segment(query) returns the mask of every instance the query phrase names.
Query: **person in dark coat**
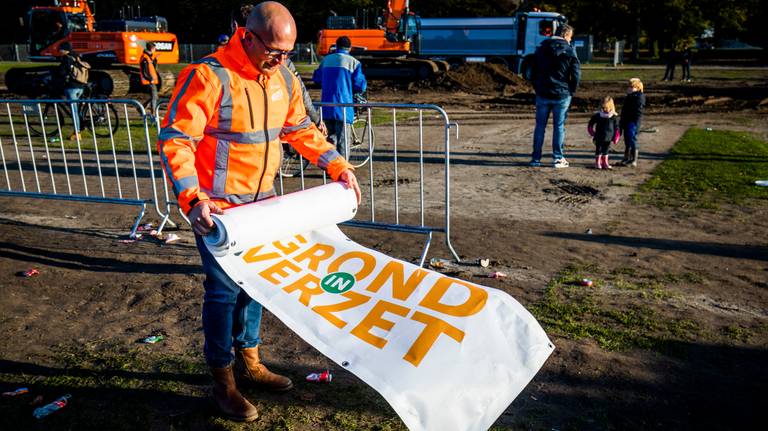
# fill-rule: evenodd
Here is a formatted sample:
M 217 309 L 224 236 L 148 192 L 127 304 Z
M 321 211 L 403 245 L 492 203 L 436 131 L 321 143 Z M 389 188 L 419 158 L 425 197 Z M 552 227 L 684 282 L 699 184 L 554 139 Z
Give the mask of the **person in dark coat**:
M 691 74 L 690 70 L 691 64 L 691 49 L 687 46 L 680 54 L 680 61 L 682 69 L 682 77 L 681 82 L 691 82 Z
M 618 120 L 618 116 L 616 112 L 613 98 L 608 96 L 603 99 L 600 110 L 591 117 L 588 124 L 588 132 L 593 139 L 596 150 L 595 169 L 612 169 L 608 160 L 609 156 L 608 153 L 610 145 L 618 142 L 620 134 L 620 129 Z
M 664 76 L 662 81 L 670 81 L 674 79 L 674 71 L 677 64 L 680 60 L 680 54 L 676 47 L 674 48 L 667 53 L 666 62 L 666 67 Z
M 66 41 L 59 45 L 60 61 L 58 72 L 59 80 L 63 85 L 64 93 L 65 98 L 70 101 L 75 101 L 80 99 L 83 95 L 86 84 L 79 82 L 72 78 L 71 72 L 79 58 L 79 54 L 74 51 L 70 42 Z M 79 119 L 80 119 L 77 107 L 77 103 L 72 103 L 71 107 L 74 129 L 73 133 L 69 137 L 70 140 L 79 139 L 80 124 Z
M 639 151 L 637 143 L 637 137 L 646 103 L 643 84 L 639 78 L 631 78 L 629 81 L 628 93 L 622 106 L 620 124 L 621 131 L 624 136 L 625 148 L 624 158 L 620 163 L 620 165 L 636 167 L 639 156 Z
M 530 166 L 540 166 L 545 130 L 551 112 L 553 117 L 553 139 L 552 144 L 554 168 L 564 168 L 570 166 L 564 155 L 565 122 L 571 99 L 577 88 L 580 78 L 580 64 L 575 52 L 570 43 L 574 31 L 572 27 L 564 24 L 557 29 L 557 35 L 549 39 L 544 40 L 535 52 L 535 58 L 531 68 L 531 78 L 536 95 L 536 122 L 533 140 L 533 148 Z

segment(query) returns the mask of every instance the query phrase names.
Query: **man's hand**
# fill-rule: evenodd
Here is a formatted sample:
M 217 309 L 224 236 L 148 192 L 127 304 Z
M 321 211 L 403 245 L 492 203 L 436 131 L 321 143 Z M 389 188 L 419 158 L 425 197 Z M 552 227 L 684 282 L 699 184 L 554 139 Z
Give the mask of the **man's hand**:
M 189 212 L 188 217 L 194 232 L 199 235 L 204 236 L 210 232 L 214 226 L 214 223 L 211 217 L 211 214 L 223 214 L 223 210 L 221 209 L 214 203 L 209 200 L 202 200 L 195 205 Z
M 325 137 L 329 136 L 328 135 L 328 132 L 326 124 L 325 125 L 324 121 L 320 121 L 320 122 L 317 126 L 318 128 Z
M 357 204 L 359 205 L 361 201 L 361 191 L 357 179 L 352 170 L 348 169 L 340 173 L 339 179 L 347 184 L 347 186 L 352 188 L 355 192 L 357 200 Z

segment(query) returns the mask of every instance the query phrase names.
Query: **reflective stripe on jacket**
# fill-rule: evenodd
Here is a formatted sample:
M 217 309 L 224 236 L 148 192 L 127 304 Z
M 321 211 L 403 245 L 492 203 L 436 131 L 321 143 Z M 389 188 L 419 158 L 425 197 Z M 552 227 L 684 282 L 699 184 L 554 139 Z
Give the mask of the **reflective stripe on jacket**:
M 159 82 L 156 64 L 156 58 L 150 55 L 147 51 L 143 51 L 141 56 L 140 63 L 140 77 L 142 85 L 158 84 Z
M 311 122 L 307 116 L 297 78 L 283 66 L 271 76 L 261 73 L 248 59 L 241 42 L 245 30 L 240 28 L 225 48 L 185 68 L 179 76 L 158 139 L 158 147 L 162 162 L 182 210 L 188 214 L 191 201 L 212 199 L 223 209 L 274 195 L 273 182 L 281 162 L 282 152 L 281 140 L 291 145 L 310 162 L 327 171 L 335 181 L 344 170 L 352 168 Z

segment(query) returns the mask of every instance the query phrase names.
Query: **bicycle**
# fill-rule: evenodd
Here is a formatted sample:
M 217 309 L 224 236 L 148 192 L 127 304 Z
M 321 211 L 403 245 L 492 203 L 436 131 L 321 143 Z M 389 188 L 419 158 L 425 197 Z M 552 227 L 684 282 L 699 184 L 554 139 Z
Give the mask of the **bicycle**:
M 374 130 L 368 119 L 367 115 L 357 115 L 350 128 L 350 140 L 349 153 L 346 158 L 355 168 L 359 168 L 365 165 L 369 160 L 371 151 L 374 144 Z
M 119 127 L 119 118 L 116 108 L 110 103 L 92 103 L 84 101 L 77 101 L 77 112 L 81 132 L 87 129 L 91 130 L 97 137 L 108 137 L 115 134 Z M 39 111 L 25 107 L 30 115 L 29 130 L 39 136 L 53 136 L 58 133 L 60 128 L 63 130 L 68 118 L 72 119 L 71 103 L 64 103 L 44 102 Z M 106 98 L 94 93 L 94 83 L 89 83 L 84 87 L 83 99 L 94 98 Z M 50 90 L 51 77 L 42 78 L 41 84 Z M 59 97 L 51 93 L 40 96 L 44 99 L 53 99 Z M 71 131 L 74 133 L 74 123 Z

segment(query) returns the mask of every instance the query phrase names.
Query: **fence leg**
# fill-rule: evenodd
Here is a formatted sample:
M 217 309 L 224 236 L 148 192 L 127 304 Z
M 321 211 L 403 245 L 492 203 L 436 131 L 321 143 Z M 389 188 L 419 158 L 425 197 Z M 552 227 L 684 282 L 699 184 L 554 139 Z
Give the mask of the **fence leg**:
M 135 238 L 139 226 L 142 219 L 146 212 L 146 203 L 145 203 L 141 205 L 141 210 L 134 223 L 132 229 L 131 228 L 130 238 Z
M 176 227 L 174 223 L 170 221 L 169 216 L 170 218 L 170 211 L 168 211 L 168 213 L 164 215 L 159 225 L 157 231 L 159 236 L 161 234 L 166 224 L 173 225 L 172 227 Z
M 422 253 L 420 257 L 419 264 L 420 267 L 424 267 L 427 254 L 431 243 L 432 237 L 432 231 L 429 231 L 426 235 L 426 239 L 425 244 L 423 248 Z

